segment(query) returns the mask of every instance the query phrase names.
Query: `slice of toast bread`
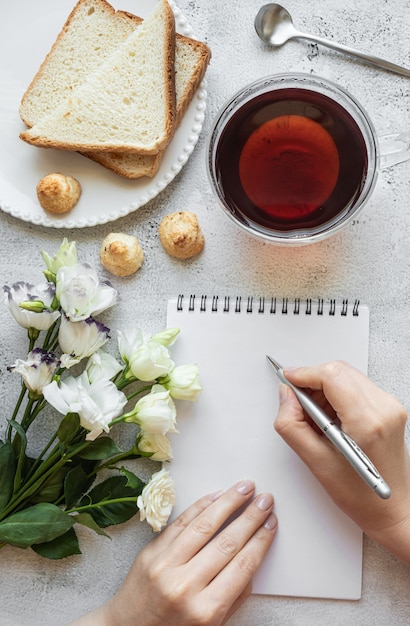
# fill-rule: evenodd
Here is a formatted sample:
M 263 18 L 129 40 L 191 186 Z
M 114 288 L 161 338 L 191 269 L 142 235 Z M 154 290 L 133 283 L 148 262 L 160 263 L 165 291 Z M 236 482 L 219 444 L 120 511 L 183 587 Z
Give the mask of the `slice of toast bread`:
M 202 42 L 177 34 L 176 41 L 175 69 L 176 103 L 177 109 L 175 131 L 180 123 L 193 97 L 203 78 L 211 56 L 208 46 Z M 140 155 L 132 153 L 99 152 L 85 153 L 85 155 L 119 175 L 133 180 L 144 176 L 153 177 L 159 169 L 165 151 L 161 150 L 157 155 Z
M 121 42 L 127 38 L 142 20 L 137 16 L 121 11 L 117 11 L 105 0 L 79 0 L 67 20 L 52 47 L 26 91 L 21 101 L 20 116 L 30 128 L 44 115 L 50 112 L 69 96 L 77 86 L 109 56 Z M 209 47 L 203 43 L 177 33 L 176 38 L 175 63 L 176 113 L 176 123 L 179 124 L 197 89 L 203 78 L 211 56 Z M 164 151 L 159 151 L 157 155 L 141 155 L 133 153 L 92 152 L 83 154 L 117 174 L 132 179 L 136 179 L 145 176 L 153 177 L 159 169 Z
M 51 48 L 22 97 L 19 111 L 21 119 L 30 127 L 34 126 L 41 118 L 49 114 L 60 105 L 86 80 L 88 75 L 96 70 L 134 30 L 140 24 L 141 19 L 130 14 L 115 10 L 106 0 L 79 0 L 71 12 Z
M 140 154 L 155 154 L 166 147 L 172 135 L 176 121 L 175 90 L 175 19 L 167 0 L 159 0 L 153 11 L 104 61 L 94 72 L 90 73 L 65 101 L 39 120 L 32 128 L 20 134 L 22 139 L 36 146 L 81 151 L 99 151 L 132 152 Z

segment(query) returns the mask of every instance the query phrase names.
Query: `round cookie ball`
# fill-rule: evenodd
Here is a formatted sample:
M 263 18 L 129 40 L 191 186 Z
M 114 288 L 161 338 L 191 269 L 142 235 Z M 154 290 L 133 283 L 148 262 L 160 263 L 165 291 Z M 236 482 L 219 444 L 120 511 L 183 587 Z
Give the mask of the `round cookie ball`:
M 77 203 L 81 194 L 81 186 L 78 180 L 71 176 L 62 174 L 58 172 L 48 174 L 41 179 L 37 184 L 36 189 L 38 199 L 42 208 L 47 211 L 54 214 L 62 214 L 71 211 Z
M 100 250 L 100 259 L 103 267 L 116 276 L 128 276 L 136 272 L 142 265 L 144 258 L 144 253 L 136 237 L 122 233 L 110 233 L 102 242 Z
M 163 218 L 159 226 L 159 234 L 160 240 L 164 248 L 169 255 L 179 259 L 187 259 L 200 253 L 203 249 L 205 241 L 196 214 L 192 212 L 184 211 L 180 211 L 168 215 Z

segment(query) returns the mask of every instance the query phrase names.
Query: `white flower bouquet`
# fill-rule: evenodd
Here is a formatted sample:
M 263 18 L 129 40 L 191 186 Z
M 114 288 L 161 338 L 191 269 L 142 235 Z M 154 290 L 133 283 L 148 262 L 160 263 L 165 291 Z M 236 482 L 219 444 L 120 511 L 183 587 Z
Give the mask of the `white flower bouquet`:
M 109 340 L 109 329 L 94 317 L 117 302 L 117 292 L 110 284 L 100 281 L 94 268 L 77 261 L 76 243 L 64 239 L 54 258 L 43 252 L 45 282 L 36 286 L 21 281 L 4 288 L 6 302 L 17 323 L 28 331 L 29 348 L 26 360 L 19 359 L 7 369 L 22 376 L 22 388 L 13 413 L 5 426 L 5 434 L 0 443 L 0 547 L 9 544 L 22 548 L 30 547 L 38 554 L 55 560 L 81 552 L 75 527 L 78 523 L 104 536 L 106 527 L 127 521 L 139 511 L 141 520 L 146 519 L 156 532 L 166 524 L 175 500 L 174 484 L 166 468 L 154 473 L 147 484 L 123 465 L 124 461 L 147 457 L 157 461 L 167 461 L 173 457 L 167 433 L 176 431 L 176 414 L 175 399 L 196 400 L 201 389 L 197 365 L 174 365 L 169 349 L 179 335 L 179 329 L 167 329 L 146 339 L 138 327 L 118 334 L 119 360 L 101 348 Z M 33 458 L 28 439 L 36 420 L 46 419 L 46 407 L 55 409 L 62 417 L 40 453 Z M 131 424 L 135 431 L 131 449 L 123 450 L 111 436 L 111 429 L 118 423 Z M 95 480 L 101 471 L 108 472 L 107 478 Z

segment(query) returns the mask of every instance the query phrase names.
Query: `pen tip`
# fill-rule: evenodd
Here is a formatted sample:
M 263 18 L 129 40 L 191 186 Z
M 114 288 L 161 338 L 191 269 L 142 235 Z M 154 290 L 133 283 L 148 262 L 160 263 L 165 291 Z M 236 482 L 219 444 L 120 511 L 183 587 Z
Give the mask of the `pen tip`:
M 281 365 L 270 356 L 268 355 L 266 355 L 266 357 L 268 360 L 273 366 L 276 370 L 279 370 L 281 367 Z

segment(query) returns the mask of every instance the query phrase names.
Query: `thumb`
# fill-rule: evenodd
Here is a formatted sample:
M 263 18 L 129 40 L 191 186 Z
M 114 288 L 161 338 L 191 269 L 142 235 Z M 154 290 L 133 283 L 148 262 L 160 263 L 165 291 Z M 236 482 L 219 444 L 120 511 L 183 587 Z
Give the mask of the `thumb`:
M 306 462 L 310 464 L 315 455 L 326 453 L 328 449 L 328 446 L 322 435 L 315 431 L 311 424 L 305 418 L 304 412 L 294 392 L 286 385 L 282 383 L 279 389 L 280 406 L 274 423 L 274 427 L 276 431 L 291 448 Z
M 281 383 L 279 387 L 279 409 L 275 421 L 275 428 L 278 432 L 287 425 L 296 422 L 304 421 L 304 415 L 303 410 L 300 404 L 292 390 L 288 385 Z

